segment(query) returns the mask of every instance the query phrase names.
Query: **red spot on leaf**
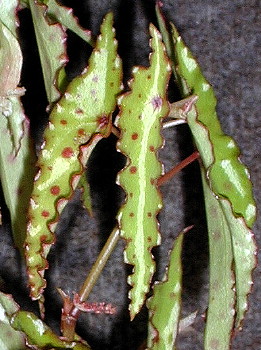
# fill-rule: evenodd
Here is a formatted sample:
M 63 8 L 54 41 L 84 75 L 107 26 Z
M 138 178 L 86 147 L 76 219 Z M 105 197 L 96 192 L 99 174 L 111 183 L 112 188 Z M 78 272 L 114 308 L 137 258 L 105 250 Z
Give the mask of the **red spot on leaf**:
M 64 120 L 60 120 L 60 124 L 65 125 L 67 125 L 67 121 L 63 119 Z
M 71 158 L 74 154 L 74 152 L 72 148 L 71 147 L 67 147 L 65 148 L 64 148 L 61 154 L 63 158 Z
M 155 151 L 154 145 L 153 147 L 152 144 L 149 148 L 150 151 L 153 152 Z
M 131 140 L 135 140 L 138 139 L 138 135 L 139 137 L 138 133 L 133 133 L 131 137 L 133 139 Z
M 85 130 L 83 129 L 79 129 L 78 132 L 78 136 L 80 137 L 85 136 Z
M 59 195 L 60 191 L 60 187 L 56 185 L 56 186 L 51 187 L 50 191 L 52 195 Z
M 41 214 L 43 217 L 49 217 L 50 215 L 49 211 L 43 210 Z
M 132 211 L 129 215 L 130 217 L 134 217 L 134 213 Z
M 41 235 L 40 238 L 41 243 L 45 243 L 47 240 L 47 235 Z
M 147 213 L 148 217 L 152 217 L 152 213 L 150 212 Z
M 135 174 L 137 172 L 137 168 L 135 166 L 131 166 L 133 167 L 130 167 L 130 172 L 131 174 Z

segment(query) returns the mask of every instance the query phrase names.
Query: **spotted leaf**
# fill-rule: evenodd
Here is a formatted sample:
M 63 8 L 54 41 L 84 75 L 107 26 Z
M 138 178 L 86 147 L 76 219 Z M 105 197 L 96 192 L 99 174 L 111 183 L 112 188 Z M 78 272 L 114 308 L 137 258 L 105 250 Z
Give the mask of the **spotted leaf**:
M 51 113 L 49 124 L 44 134 L 44 141 L 38 161 L 39 171 L 36 176 L 29 211 L 29 219 L 26 243 L 26 259 L 32 298 L 39 299 L 45 286 L 44 271 L 47 267 L 46 257 L 54 240 L 53 234 L 59 214 L 66 204 L 68 199 L 77 185 L 82 174 L 87 160 L 92 150 L 100 139 L 109 135 L 111 128 L 111 116 L 116 104 L 116 95 L 120 92 L 121 76 L 121 62 L 117 54 L 117 43 L 114 37 L 114 30 L 112 26 L 112 15 L 108 13 L 101 27 L 101 34 L 98 38 L 96 47 L 90 58 L 88 69 L 80 76 L 75 78 L 69 85 L 65 94 L 54 107 Z
M 145 296 L 149 289 L 151 278 L 155 269 L 155 265 L 151 251 L 152 248 L 160 243 L 160 236 L 156 217 L 162 206 L 161 196 L 155 183 L 162 173 L 162 166 L 157 157 L 157 151 L 162 145 L 162 138 L 160 133 L 161 125 L 161 119 L 167 115 L 169 109 L 166 97 L 166 89 L 170 73 L 170 68 L 160 36 L 157 30 L 151 24 L 150 31 L 152 37 L 151 44 L 153 52 L 150 56 L 150 68 L 134 67 L 133 72 L 133 79 L 130 83 L 131 90 L 119 98 L 120 114 L 117 123 L 121 131 L 121 136 L 117 147 L 128 158 L 126 167 L 121 171 L 118 177 L 119 183 L 126 192 L 126 201 L 119 213 L 118 218 L 121 236 L 126 240 L 127 244 L 125 251 L 125 262 L 133 265 L 133 274 L 129 276 L 128 282 L 132 287 L 129 293 L 130 303 L 130 313 L 132 320 L 139 311 L 144 301 Z

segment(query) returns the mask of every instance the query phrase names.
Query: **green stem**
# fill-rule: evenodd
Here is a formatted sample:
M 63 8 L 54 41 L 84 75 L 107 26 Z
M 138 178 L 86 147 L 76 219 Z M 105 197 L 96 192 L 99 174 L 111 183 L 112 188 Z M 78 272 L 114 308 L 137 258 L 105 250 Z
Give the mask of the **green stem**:
M 81 301 L 85 301 L 88 297 L 95 284 L 101 273 L 104 267 L 115 247 L 120 237 L 118 229 L 114 229 L 110 235 L 99 255 L 96 261 L 87 277 L 79 293 L 79 296 Z
M 99 255 L 95 263 L 92 267 L 79 293 L 80 300 L 83 302 L 88 298 L 92 290 L 104 267 L 115 247 L 120 237 L 118 228 L 117 228 L 112 231 L 109 237 Z M 61 329 L 63 336 L 69 341 L 74 341 L 76 323 L 80 313 L 80 311 L 74 304 L 69 312 L 62 316 L 61 325 Z

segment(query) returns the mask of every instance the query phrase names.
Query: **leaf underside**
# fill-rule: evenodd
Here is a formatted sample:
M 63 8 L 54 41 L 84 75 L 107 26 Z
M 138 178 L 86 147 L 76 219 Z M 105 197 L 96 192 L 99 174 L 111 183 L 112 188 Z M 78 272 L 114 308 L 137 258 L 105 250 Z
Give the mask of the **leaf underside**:
M 202 174 L 205 191 L 205 195 L 210 241 L 211 269 L 212 273 L 210 291 L 215 293 L 215 298 L 222 299 L 224 295 L 215 291 L 215 284 L 217 280 L 223 280 L 227 289 L 225 295 L 227 296 L 226 301 L 222 303 L 224 309 L 230 310 L 226 322 L 232 333 L 231 315 L 231 303 L 232 298 L 230 290 L 233 278 L 229 272 L 232 258 L 234 268 L 236 297 L 235 314 L 235 327 L 240 329 L 247 307 L 247 298 L 252 286 L 252 272 L 256 264 L 256 248 L 253 234 L 250 230 L 255 220 L 256 214 L 256 206 L 253 198 L 252 187 L 247 168 L 239 161 L 239 150 L 233 139 L 222 132 L 215 110 L 216 102 L 213 89 L 203 76 L 198 64 L 176 30 L 175 26 L 171 23 L 172 37 L 167 32 L 164 20 L 158 8 L 158 19 L 165 36 L 171 39 L 171 44 L 167 48 L 169 55 L 173 58 L 174 64 L 173 66 L 183 98 L 192 93 L 197 95 L 198 99 L 195 106 L 188 114 L 187 120 L 202 160 L 204 170 Z M 221 329 L 215 326 L 215 316 L 216 306 L 212 307 L 210 298 L 209 302 L 210 306 L 208 314 L 208 319 L 205 338 L 207 343 L 211 337 L 226 339 L 226 343 L 222 348 L 229 349 L 228 329 L 224 328 L 223 337 L 218 333 Z M 224 244 L 224 248 L 227 253 L 227 263 L 217 251 L 216 244 Z M 224 275 L 222 270 L 213 272 L 220 259 L 227 264 Z M 211 205 L 211 201 L 205 179 L 216 197 L 216 202 Z M 215 219 L 215 215 L 222 218 L 218 229 Z M 213 243 L 214 236 L 222 241 Z M 210 213 L 214 205 L 217 209 Z M 214 227 L 216 231 L 212 232 Z M 213 303 L 216 305 L 217 300 Z
M 155 269 L 155 264 L 150 250 L 160 243 L 160 236 L 156 217 L 162 206 L 161 196 L 156 185 L 156 180 L 162 175 L 162 166 L 158 159 L 157 152 L 162 146 L 162 138 L 160 133 L 161 125 L 161 119 L 167 115 L 169 109 L 166 97 L 166 89 L 170 73 L 170 68 L 161 39 L 159 32 L 151 24 L 150 31 L 152 37 L 151 44 L 153 51 L 150 57 L 150 68 L 134 67 L 133 72 L 133 79 L 130 83 L 131 90 L 119 98 L 120 113 L 117 124 L 121 131 L 121 136 L 117 146 L 119 151 L 126 155 L 128 160 L 126 167 L 118 174 L 118 181 L 126 193 L 126 202 L 120 210 L 118 218 L 120 233 L 127 243 L 124 255 L 126 263 L 133 265 L 133 274 L 128 277 L 128 282 L 132 287 L 128 295 L 131 301 L 129 307 L 132 320 L 139 311 L 149 289 L 151 278 Z
M 39 171 L 36 176 L 29 209 L 29 221 L 26 242 L 26 259 L 32 299 L 39 299 L 45 286 L 45 281 L 43 277 L 44 271 L 47 267 L 46 257 L 54 240 L 54 232 L 58 217 L 77 185 L 84 170 L 85 165 L 94 147 L 101 138 L 109 136 L 111 129 L 111 116 L 116 104 L 116 96 L 120 92 L 121 70 L 121 62 L 117 54 L 117 43 L 114 37 L 114 30 L 112 26 L 112 15 L 108 13 L 101 27 L 101 34 L 98 38 L 97 45 L 90 58 L 88 69 L 80 76 L 75 78 L 69 85 L 64 95 L 54 107 L 51 113 L 49 124 L 44 134 L 44 141 L 38 161 Z
M 66 48 L 65 44 L 66 40 L 66 33 L 62 26 L 59 23 L 49 24 L 46 15 L 47 6 L 42 3 L 38 3 L 33 0 L 28 0 L 29 6 L 32 16 L 37 43 L 39 53 L 41 62 L 46 93 L 48 101 L 50 104 L 58 100 L 61 96 L 58 85 L 56 81 L 58 77 L 58 73 L 63 67 L 67 61 Z M 60 76 L 61 82 L 63 80 Z
M 22 253 L 26 227 L 26 214 L 33 183 L 35 157 L 29 133 L 29 122 L 25 116 L 20 99 L 24 92 L 23 88 L 18 87 L 20 80 L 22 64 L 22 52 L 16 34 L 14 23 L 18 23 L 16 13 L 17 1 L 11 0 L 1 5 L 0 24 L 0 125 L 0 135 L 1 139 L 0 156 L 0 177 L 6 204 L 7 204 L 10 214 L 13 234 L 15 244 Z

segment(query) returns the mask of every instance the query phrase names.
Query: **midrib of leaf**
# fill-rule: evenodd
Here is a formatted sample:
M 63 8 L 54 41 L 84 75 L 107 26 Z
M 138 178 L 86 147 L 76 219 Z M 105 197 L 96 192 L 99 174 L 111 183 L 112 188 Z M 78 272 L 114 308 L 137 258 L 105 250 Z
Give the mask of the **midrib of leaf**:
M 169 77 L 170 68 L 159 33 L 152 25 L 150 29 L 152 37 L 151 44 L 153 51 L 150 57 L 150 68 L 137 67 L 133 68 L 133 79 L 130 84 L 131 91 L 123 95 L 119 99 L 120 112 L 117 121 L 121 134 L 117 147 L 128 159 L 126 167 L 120 172 L 118 177 L 119 183 L 126 192 L 126 202 L 120 210 L 118 215 L 119 227 L 121 235 L 127 242 L 124 254 L 125 262 L 133 265 L 133 274 L 128 277 L 128 282 L 132 287 L 128 295 L 131 300 L 129 307 L 131 319 L 139 312 L 150 286 L 150 282 L 155 269 L 155 264 L 151 252 L 152 248 L 160 243 L 160 236 L 156 217 L 162 206 L 162 201 L 156 183 L 157 178 L 161 177 L 162 167 L 157 156 L 157 151 L 162 145 L 162 138 L 160 133 L 161 125 L 161 118 L 165 117 L 168 112 L 168 104 L 166 98 L 166 89 Z

